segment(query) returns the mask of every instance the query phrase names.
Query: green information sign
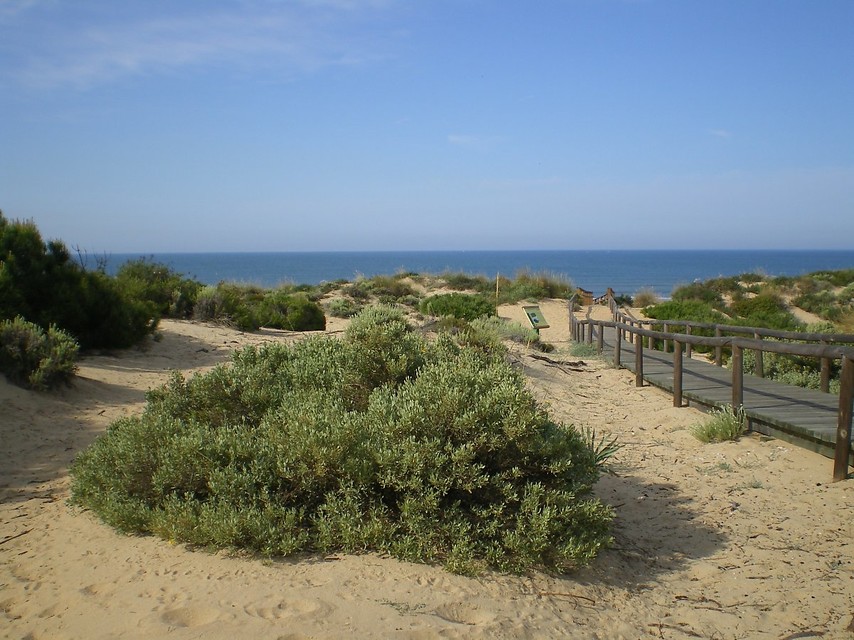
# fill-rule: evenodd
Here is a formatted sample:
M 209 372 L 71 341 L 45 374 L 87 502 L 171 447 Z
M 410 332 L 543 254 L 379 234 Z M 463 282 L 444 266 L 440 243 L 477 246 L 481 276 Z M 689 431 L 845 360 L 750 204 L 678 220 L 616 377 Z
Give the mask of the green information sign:
M 537 330 L 543 328 L 548 328 L 549 326 L 538 306 L 534 305 L 524 306 L 523 308 L 533 328 Z

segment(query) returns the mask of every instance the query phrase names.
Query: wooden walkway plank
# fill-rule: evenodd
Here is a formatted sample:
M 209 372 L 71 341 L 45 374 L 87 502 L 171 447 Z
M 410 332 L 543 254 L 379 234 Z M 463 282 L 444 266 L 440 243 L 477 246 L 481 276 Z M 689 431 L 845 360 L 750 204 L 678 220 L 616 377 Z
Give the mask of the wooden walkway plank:
M 761 433 L 773 436 L 833 458 L 836 439 L 839 400 L 836 395 L 794 386 L 744 373 L 743 382 L 743 407 L 752 429 Z M 698 359 L 683 357 L 683 399 L 706 406 L 721 407 L 732 404 L 732 371 Z M 669 392 L 673 391 L 673 354 L 643 348 L 643 377 L 646 382 Z M 623 339 L 620 354 L 620 366 L 635 372 L 635 345 Z M 616 339 L 615 329 L 606 327 L 603 336 L 604 355 L 612 361 Z M 854 466 L 854 448 L 849 454 L 849 460 Z

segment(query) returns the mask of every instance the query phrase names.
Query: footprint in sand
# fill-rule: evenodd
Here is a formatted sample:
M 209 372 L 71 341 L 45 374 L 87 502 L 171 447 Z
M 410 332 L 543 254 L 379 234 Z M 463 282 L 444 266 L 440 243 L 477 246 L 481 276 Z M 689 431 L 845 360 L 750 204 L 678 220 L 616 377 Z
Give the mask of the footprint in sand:
M 100 596 L 111 595 L 115 589 L 115 585 L 108 583 L 96 583 L 94 584 L 88 585 L 81 588 L 80 591 L 83 595 L 90 596 Z
M 330 604 L 321 600 L 298 599 L 288 600 L 269 599 L 256 603 L 250 603 L 243 608 L 244 612 L 251 616 L 271 621 L 280 620 L 285 618 L 309 615 L 316 617 L 322 617 L 332 612 L 334 607 Z
M 494 621 L 497 615 L 493 612 L 481 609 L 477 605 L 458 603 L 451 603 L 440 606 L 433 611 L 435 615 L 447 621 L 458 624 L 473 625 L 482 625 Z
M 201 606 L 189 606 L 169 610 L 162 614 L 161 619 L 170 626 L 187 628 L 203 626 L 217 621 L 221 618 L 221 614 L 220 610 L 213 608 Z

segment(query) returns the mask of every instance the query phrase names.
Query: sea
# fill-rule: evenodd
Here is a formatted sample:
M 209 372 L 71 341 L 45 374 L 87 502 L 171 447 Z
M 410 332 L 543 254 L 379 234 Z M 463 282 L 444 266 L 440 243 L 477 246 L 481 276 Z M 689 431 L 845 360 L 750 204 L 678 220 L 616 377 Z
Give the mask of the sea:
M 211 285 L 224 281 L 258 285 L 269 289 L 284 284 L 318 284 L 328 281 L 356 279 L 407 272 L 426 274 L 460 272 L 494 278 L 499 275 L 512 277 L 524 270 L 566 277 L 576 286 L 600 295 L 610 287 L 618 294 L 632 295 L 643 289 L 650 289 L 666 300 L 676 286 L 718 277 L 754 273 L 770 276 L 796 276 L 823 270 L 854 269 L 854 250 L 606 250 L 494 251 L 475 250 L 467 251 L 284 252 L 111 254 L 105 257 L 107 272 L 112 273 L 127 260 L 143 258 L 166 264 L 176 272 Z

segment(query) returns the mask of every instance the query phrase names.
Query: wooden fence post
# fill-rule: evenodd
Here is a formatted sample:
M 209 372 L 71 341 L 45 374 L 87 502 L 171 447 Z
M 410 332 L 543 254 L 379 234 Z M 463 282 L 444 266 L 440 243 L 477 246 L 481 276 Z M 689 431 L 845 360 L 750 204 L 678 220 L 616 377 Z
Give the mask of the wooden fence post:
M 683 402 L 682 389 L 683 378 L 682 365 L 683 365 L 682 358 L 683 347 L 681 342 L 674 341 L 673 377 L 673 407 L 682 407 Z
M 635 333 L 635 383 L 636 387 L 642 387 L 644 383 L 643 376 L 643 336 L 639 333 Z
M 820 381 L 820 389 L 822 392 L 829 393 L 830 370 L 831 366 L 831 358 L 821 358 Z M 828 343 L 825 341 L 820 341 L 823 346 Z
M 604 325 L 599 324 L 601 325 L 597 325 L 597 353 L 601 355 L 603 351 L 604 345 Z
M 851 444 L 852 412 L 852 399 L 854 399 L 854 360 L 847 357 L 842 357 L 842 371 L 840 377 L 840 389 L 838 419 L 837 436 L 835 452 L 833 478 L 835 482 L 848 478 L 848 467 Z
M 743 348 L 733 342 L 732 347 L 732 405 L 733 411 L 737 411 L 743 407 Z
M 621 355 L 622 329 L 617 326 L 616 331 L 615 347 L 614 362 L 614 366 L 620 369 L 621 365 Z
M 754 351 L 755 355 L 755 363 L 754 372 L 757 377 L 764 378 L 764 359 L 763 352 L 760 348 Z M 757 332 L 754 333 L 754 338 L 761 341 L 763 337 Z
M 722 347 L 723 346 L 719 345 L 715 347 L 715 366 L 722 366 Z M 723 335 L 720 327 L 715 327 L 715 337 L 719 338 Z
M 692 344 L 688 341 L 685 346 L 686 356 L 691 359 L 692 356 Z M 691 325 L 686 325 L 686 335 L 691 337 L 692 333 L 692 329 Z
M 669 340 L 664 338 L 663 343 L 663 351 L 664 353 L 668 353 L 669 349 Z M 665 322 L 663 325 L 663 330 L 664 334 L 669 332 L 669 327 L 668 323 Z

